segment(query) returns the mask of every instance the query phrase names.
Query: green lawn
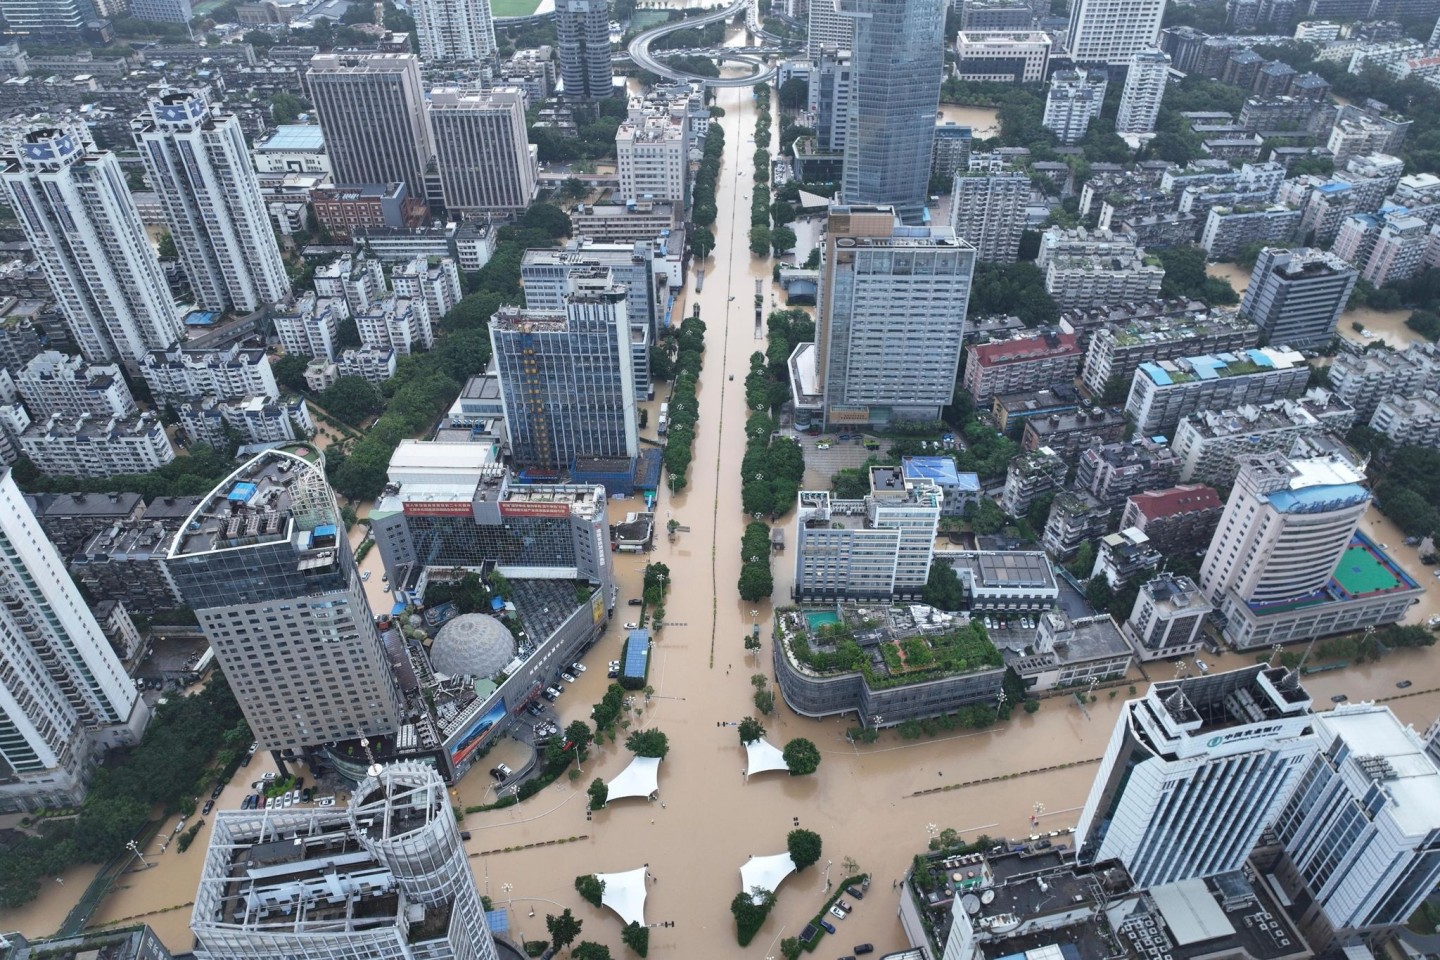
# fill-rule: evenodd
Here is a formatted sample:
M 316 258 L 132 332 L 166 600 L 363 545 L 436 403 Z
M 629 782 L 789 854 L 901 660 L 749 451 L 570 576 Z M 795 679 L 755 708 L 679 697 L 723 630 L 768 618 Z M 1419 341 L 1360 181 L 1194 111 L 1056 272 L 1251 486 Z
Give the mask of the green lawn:
M 533 14 L 538 7 L 540 0 L 491 0 L 491 8 L 493 17 L 508 17 L 527 16 Z

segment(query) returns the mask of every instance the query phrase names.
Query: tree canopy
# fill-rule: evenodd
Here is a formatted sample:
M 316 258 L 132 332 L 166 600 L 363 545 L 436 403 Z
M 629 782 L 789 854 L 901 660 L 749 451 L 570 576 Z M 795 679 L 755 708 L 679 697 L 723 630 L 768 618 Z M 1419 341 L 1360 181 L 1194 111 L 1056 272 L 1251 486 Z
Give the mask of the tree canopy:
M 817 862 L 822 854 L 822 840 L 819 834 L 813 831 L 802 829 L 796 829 L 789 832 L 787 836 L 787 849 L 797 869 L 802 870 Z
M 821 762 L 821 755 L 817 747 L 811 740 L 804 738 L 794 738 L 787 743 L 783 750 L 784 759 L 792 776 L 800 776 L 814 773 Z
M 654 728 L 633 731 L 627 738 L 626 747 L 638 756 L 658 758 L 664 758 L 668 752 L 668 736 L 661 731 Z
M 766 731 L 764 726 L 759 720 L 752 716 L 747 716 L 738 724 L 738 734 L 740 742 L 743 746 L 763 738 Z

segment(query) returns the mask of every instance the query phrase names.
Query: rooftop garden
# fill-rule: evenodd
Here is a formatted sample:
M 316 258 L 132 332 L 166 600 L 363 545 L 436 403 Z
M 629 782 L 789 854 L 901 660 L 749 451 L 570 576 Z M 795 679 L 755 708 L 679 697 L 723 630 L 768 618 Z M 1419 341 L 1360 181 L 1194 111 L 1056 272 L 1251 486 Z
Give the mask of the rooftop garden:
M 1003 666 L 1003 658 L 980 623 L 973 622 L 941 633 L 904 632 L 897 627 L 888 627 L 883 614 L 872 610 L 868 616 L 851 615 L 841 622 L 808 627 L 803 613 L 783 610 L 779 619 L 781 633 L 793 660 L 818 674 L 862 673 L 868 686 L 875 689 L 911 684 Z M 876 646 L 878 660 L 867 652 L 855 638 L 856 627 L 864 631 L 880 629 L 887 634 Z

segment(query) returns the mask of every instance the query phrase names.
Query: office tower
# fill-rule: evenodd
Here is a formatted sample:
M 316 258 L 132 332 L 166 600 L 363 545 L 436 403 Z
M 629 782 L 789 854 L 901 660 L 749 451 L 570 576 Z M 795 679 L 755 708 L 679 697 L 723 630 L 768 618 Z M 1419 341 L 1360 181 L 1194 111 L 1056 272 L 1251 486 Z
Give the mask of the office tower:
M 1344 310 L 1357 279 L 1357 272 L 1350 264 L 1329 253 L 1305 247 L 1292 249 L 1266 247 L 1258 258 L 1240 307 L 1241 314 L 1252 320 L 1270 343 L 1284 344 L 1299 349 L 1325 346 L 1334 337 L 1338 319 Z
M 833 424 L 887 423 L 904 419 L 935 420 L 953 396 L 976 253 L 947 228 L 901 227 L 891 207 L 837 206 L 830 209 L 818 304 L 817 371 L 826 420 Z
M 188 606 L 192 607 L 262 750 L 308 752 L 329 743 L 392 734 L 400 724 L 402 706 L 399 691 L 366 598 L 323 467 L 323 455 L 310 446 L 271 449 L 250 460 L 203 498 L 172 545 L 167 560 L 173 577 Z
M 78 33 L 92 15 L 89 4 L 81 0 L 0 0 L 0 14 L 4 20 L 7 31 L 14 34 L 30 34 L 42 37 L 64 34 Z
M 1025 208 L 1030 196 L 1030 179 L 1024 173 L 977 175 L 961 172 L 955 176 L 952 200 L 951 226 L 957 237 L 973 246 L 980 262 L 1013 263 L 1017 259 L 1020 239 L 1026 222 Z
M 536 195 L 537 173 L 527 138 L 523 94 L 516 88 L 491 89 L 482 93 L 448 88 L 432 91 L 428 111 L 429 123 L 446 209 L 452 213 L 519 212 L 529 205 Z
M 955 75 L 966 81 L 1021 83 L 1038 83 L 1045 79 L 1052 47 L 1051 38 L 1043 32 L 1024 30 L 1010 31 L 963 30 L 957 35 Z
M 815 115 L 816 145 L 819 152 L 843 154 L 848 124 L 848 110 L 852 86 L 853 72 L 848 46 L 844 49 L 828 47 L 821 50 L 811 74 L 808 100 L 809 108 Z
M 469 63 L 490 62 L 496 58 L 497 46 L 490 0 L 414 0 L 409 9 L 414 18 L 420 59 L 424 61 L 464 61 Z
M 1147 133 L 1153 131 L 1168 80 L 1170 65 L 1170 56 L 1157 50 L 1138 51 L 1131 57 L 1116 120 L 1116 133 Z
M 72 806 L 81 801 L 100 753 L 108 747 L 136 743 L 148 718 L 148 710 L 51 543 L 6 468 L 0 475 L 0 631 L 0 762 L 7 774 L 0 783 L 0 803 L 6 810 Z
M 853 42 L 853 21 L 839 11 L 839 0 L 814 0 L 809 4 L 806 55 L 810 61 L 818 61 L 821 57 L 823 48 L 849 51 Z
M 625 202 L 670 201 L 685 210 L 689 200 L 689 162 L 691 139 L 685 101 L 658 105 L 635 98 L 631 101 L 628 116 L 618 127 L 615 137 L 620 196 Z
M 311 960 L 389 960 L 403 956 L 439 960 L 495 960 L 498 956 L 444 782 L 431 766 L 404 762 L 372 767 L 345 807 L 315 807 L 253 812 L 226 809 L 216 815 L 190 921 L 200 960 L 244 960 L 261 956 Z
M 190 0 L 131 0 L 128 13 L 134 18 L 147 21 L 180 24 L 187 24 L 194 16 Z
M 328 55 L 313 56 L 305 78 L 322 125 L 335 183 L 350 185 L 405 183 L 411 197 L 426 197 L 424 174 L 434 154 L 425 115 L 422 81 L 417 58 L 412 54 Z
M 1155 47 L 1167 0 L 1075 0 L 1071 5 L 1068 41 L 1071 58 L 1078 64 L 1127 65 L 1134 54 Z
M 885 466 L 869 469 L 870 492 L 859 500 L 842 500 L 825 491 L 802 491 L 799 496 L 794 597 L 801 600 L 885 600 L 919 597 L 928 577 L 943 500 L 941 489 L 930 480 L 906 478 L 899 467 Z
M 625 287 L 614 282 L 607 269 L 599 268 L 572 272 L 563 312 L 544 312 L 503 306 L 490 325 L 492 349 L 497 365 L 506 420 L 516 464 L 544 471 L 568 470 L 577 457 L 634 458 L 638 453 L 634 386 Z
M 852 67 L 852 94 L 848 108 L 842 191 L 846 204 L 889 204 L 906 223 L 919 223 L 926 205 L 936 114 L 943 71 L 943 0 L 840 0 L 839 13 L 853 20 Z
M 166 94 L 149 102 L 147 112 L 133 122 L 132 132 L 147 169 L 152 187 L 159 197 L 190 285 L 202 307 L 218 311 L 232 310 L 247 313 L 290 297 L 290 285 L 238 116 L 212 110 L 201 92 Z
M 563 85 L 562 95 L 568 100 L 593 100 L 610 97 L 614 90 L 609 29 L 610 10 L 608 0 L 557 0 L 555 8 L 557 45 L 560 63 L 560 80 Z
M 1117 858 L 1141 889 L 1239 870 L 1298 779 L 1301 759 L 1313 751 L 1311 699 L 1291 670 L 1258 665 L 1225 673 L 1155 683 L 1142 698 L 1125 703 L 1076 827 L 1077 861 L 1084 866 Z
M 1224 639 L 1239 650 L 1396 622 L 1423 592 L 1416 582 L 1378 546 L 1357 531 L 1371 500 L 1363 471 L 1336 452 L 1318 453 L 1303 448 L 1292 458 L 1275 451 L 1238 457 L 1241 467 L 1201 569 L 1200 586 L 1222 614 Z
M 1440 881 L 1440 770 L 1415 731 L 1398 720 L 1387 706 L 1347 704 L 1314 717 L 1318 750 L 1309 759 L 1290 798 L 1278 815 L 1273 829 L 1284 851 L 1275 876 L 1298 905 L 1300 928 L 1317 954 L 1336 942 L 1352 942 L 1362 935 L 1375 935 L 1405 923 Z
M 22 136 L 17 153 L 3 158 L 3 177 L 10 206 L 16 213 L 69 326 L 73 338 L 88 360 L 134 362 L 148 350 L 165 348 L 183 336 L 184 327 L 114 153 L 88 149 L 76 132 L 38 127 Z
M 1053 132 L 1062 144 L 1074 144 L 1083 138 L 1091 121 L 1100 116 L 1107 86 L 1107 79 L 1104 70 L 1082 70 L 1060 70 L 1052 76 L 1048 90 L 1042 122 L 1045 127 Z

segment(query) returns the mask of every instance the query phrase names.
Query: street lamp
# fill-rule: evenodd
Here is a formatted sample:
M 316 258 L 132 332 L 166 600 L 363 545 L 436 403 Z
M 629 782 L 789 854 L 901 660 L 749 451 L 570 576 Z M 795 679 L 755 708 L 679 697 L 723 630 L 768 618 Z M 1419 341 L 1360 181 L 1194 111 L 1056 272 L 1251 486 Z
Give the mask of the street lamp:
M 824 876 L 825 889 L 828 891 L 831 887 L 830 872 L 832 861 L 827 859 Z
M 148 869 L 151 865 L 145 859 L 136 842 L 132 839 L 125 844 L 126 849 L 130 851 L 133 855 L 139 859 L 144 867 Z M 57 882 L 61 879 L 57 877 Z

